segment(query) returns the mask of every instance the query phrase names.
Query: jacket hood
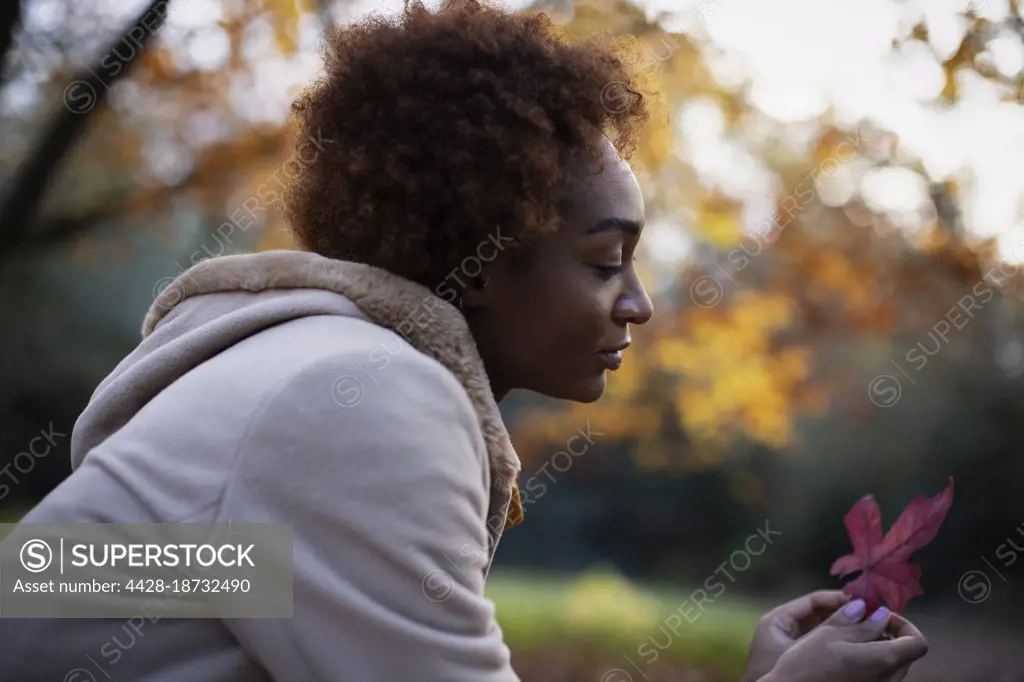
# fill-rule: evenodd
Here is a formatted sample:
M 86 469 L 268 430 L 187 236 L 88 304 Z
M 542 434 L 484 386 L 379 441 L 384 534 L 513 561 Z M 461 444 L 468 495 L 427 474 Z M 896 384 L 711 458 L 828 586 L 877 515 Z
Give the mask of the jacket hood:
M 440 362 L 462 383 L 476 412 L 487 448 L 493 492 L 489 518 L 505 518 L 506 529 L 522 521 L 522 507 L 516 480 L 521 467 L 502 420 L 475 343 L 461 312 L 420 285 L 373 266 L 322 257 L 308 252 L 280 250 L 218 257 L 201 262 L 184 272 L 160 292 L 144 319 L 141 342 L 100 385 L 76 423 L 71 440 L 72 468 L 78 468 L 87 453 L 125 425 L 154 396 L 196 366 L 242 340 L 272 326 L 310 315 L 340 315 L 360 318 L 395 331 L 418 350 Z M 429 325 L 416 322 L 429 314 Z

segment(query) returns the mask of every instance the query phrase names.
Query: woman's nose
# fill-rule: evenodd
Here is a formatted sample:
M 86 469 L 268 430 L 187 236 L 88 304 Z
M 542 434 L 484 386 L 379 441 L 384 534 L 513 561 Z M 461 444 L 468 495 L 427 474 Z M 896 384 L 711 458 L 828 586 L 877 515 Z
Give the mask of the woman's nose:
M 653 317 L 653 303 L 642 285 L 637 279 L 637 285 L 624 293 L 618 300 L 614 314 L 616 321 L 622 324 L 630 324 L 641 325 L 646 323 Z

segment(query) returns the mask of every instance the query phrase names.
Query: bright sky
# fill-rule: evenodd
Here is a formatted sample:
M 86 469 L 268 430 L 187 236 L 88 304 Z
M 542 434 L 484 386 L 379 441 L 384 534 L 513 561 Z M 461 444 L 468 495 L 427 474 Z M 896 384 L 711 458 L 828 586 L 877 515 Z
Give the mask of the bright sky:
M 1024 259 L 1024 106 L 999 102 L 999 88 L 970 73 L 960 80 L 962 100 L 954 109 L 941 112 L 925 104 L 944 86 L 941 70 L 932 51 L 944 58 L 956 50 L 968 22 L 956 16 L 969 2 L 980 15 L 998 21 L 1008 13 L 1008 0 L 722 0 L 638 0 L 649 12 L 682 10 L 678 25 L 694 27 L 708 43 L 707 54 L 717 75 L 723 80 L 752 77 L 754 106 L 778 122 L 795 123 L 814 119 L 831 104 L 845 123 L 869 118 L 898 135 L 901 143 L 938 179 L 954 177 L 969 186 L 964 206 L 967 228 L 977 236 L 997 235 L 1005 258 Z M 761 167 L 741 148 L 723 139 L 718 108 L 696 101 L 678 116 L 687 154 L 707 182 L 750 199 L 749 229 L 763 222 L 772 185 Z M 312 20 L 303 32 L 303 51 L 293 61 L 267 60 L 272 38 L 269 29 L 252 31 L 246 49 L 262 62 L 255 82 L 238 93 L 244 115 L 253 120 L 282 120 L 295 91 L 310 80 L 320 66 L 315 50 L 319 28 Z M 220 17 L 221 0 L 179 0 L 171 3 L 168 42 L 190 29 L 199 29 L 183 60 L 214 66 L 227 54 L 227 42 L 215 23 Z M 916 211 L 924 200 L 924 184 L 915 173 L 898 170 L 874 172 L 860 180 L 868 198 L 913 230 Z M 1024 50 L 1018 37 L 1007 35 L 996 40 L 983 58 L 1011 80 L 1024 68 Z M 932 44 L 894 56 L 889 49 L 893 38 L 906 34 L 923 18 L 927 18 Z M 648 238 L 663 256 L 685 256 L 691 244 L 678 230 L 656 230 Z M 373 11 L 399 12 L 402 0 L 357 0 L 339 20 L 345 21 Z M 819 193 L 840 201 L 853 190 L 852 181 L 845 171 Z M 45 22 L 47 0 L 39 0 L 36 19 Z M 505 5 L 517 9 L 529 4 L 527 0 L 506 0 Z M 107 5 L 125 0 L 96 0 Z
M 897 134 L 901 145 L 911 152 L 936 179 L 952 177 L 967 185 L 963 206 L 968 230 L 979 237 L 996 236 L 1004 258 L 1024 261 L 1024 107 L 999 101 L 999 88 L 972 73 L 960 80 L 961 102 L 951 110 L 941 112 L 926 103 L 941 91 L 945 79 L 935 55 L 945 59 L 956 50 L 969 22 L 958 15 L 970 0 L 829 0 L 772 0 L 654 0 L 644 5 L 654 11 L 682 7 L 680 26 L 701 26 L 712 60 L 727 78 L 740 74 L 753 79 L 752 101 L 756 107 L 778 121 L 796 123 L 816 117 L 830 105 L 850 125 L 866 118 Z M 690 158 L 705 174 L 726 188 L 740 181 L 754 192 L 764 192 L 764 180 L 748 168 L 752 162 L 714 133 L 722 125 L 718 109 L 697 104 L 681 116 Z M 920 223 L 914 216 L 926 200 L 926 187 L 919 174 L 892 169 L 868 173 L 861 181 L 866 197 L 878 209 L 888 209 L 893 218 L 911 230 Z M 984 58 L 1011 80 L 1024 68 L 1024 48 L 1017 36 L 1005 35 L 994 40 Z M 932 45 L 894 55 L 891 49 L 892 38 L 907 35 L 921 19 L 927 19 Z M 995 22 L 1007 17 L 1007 0 L 974 0 L 972 9 Z M 846 168 L 830 186 L 819 189 L 823 200 L 830 191 L 843 201 L 854 190 Z M 747 194 L 759 211 L 748 215 L 748 228 L 762 223 L 770 205 Z M 662 252 L 672 251 L 671 232 L 666 231 Z
M 732 63 L 754 78 L 753 103 L 776 120 L 795 122 L 817 116 L 830 102 L 848 123 L 870 118 L 898 135 L 901 143 L 921 159 L 925 168 L 937 179 L 951 177 L 976 180 L 964 205 L 968 229 L 980 236 L 997 235 L 1006 256 L 1024 236 L 1024 106 L 999 102 L 999 89 L 971 73 L 961 81 L 962 102 L 950 112 L 937 112 L 924 104 L 941 91 L 944 81 L 938 62 L 927 47 L 893 56 L 890 47 L 893 38 L 908 34 L 914 25 L 926 17 L 934 50 L 941 57 L 949 57 L 959 45 L 968 21 L 956 16 L 968 0 L 850 0 L 823 2 L 816 0 L 706 0 L 686 5 L 705 8 L 707 38 Z M 892 171 L 863 179 L 866 190 L 890 207 L 908 209 L 923 199 L 924 186 L 908 172 Z M 986 58 L 1006 77 L 1013 78 L 1024 68 L 1024 50 L 1018 37 L 1007 35 L 996 40 Z M 1003 19 L 1008 11 L 1007 0 L 981 0 L 973 5 L 978 13 L 993 20 Z M 687 0 L 663 0 L 663 7 L 677 3 Z

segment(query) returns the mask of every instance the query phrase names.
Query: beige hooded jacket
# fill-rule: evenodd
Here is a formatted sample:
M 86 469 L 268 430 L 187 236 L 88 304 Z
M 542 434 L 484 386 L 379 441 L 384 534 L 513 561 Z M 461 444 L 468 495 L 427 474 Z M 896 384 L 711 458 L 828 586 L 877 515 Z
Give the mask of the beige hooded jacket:
M 210 259 L 188 270 L 162 292 L 145 318 L 142 343 L 101 383 L 71 435 L 74 473 L 25 517 L 26 523 L 94 522 L 289 523 L 294 533 L 294 618 L 269 620 L 160 620 L 153 622 L 0 619 L 0 667 L 8 680 L 172 682 L 327 682 L 509 682 L 516 680 L 491 603 L 483 594 L 485 577 L 503 528 L 522 517 L 515 480 L 520 468 L 462 314 L 423 287 L 375 268 L 294 250 Z

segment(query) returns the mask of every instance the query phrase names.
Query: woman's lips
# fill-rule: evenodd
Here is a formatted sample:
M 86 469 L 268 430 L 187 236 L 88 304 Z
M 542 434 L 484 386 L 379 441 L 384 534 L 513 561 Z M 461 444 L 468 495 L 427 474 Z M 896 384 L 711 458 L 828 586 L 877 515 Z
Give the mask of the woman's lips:
M 622 363 L 622 351 L 599 351 L 598 355 L 609 370 L 614 371 L 620 367 Z

